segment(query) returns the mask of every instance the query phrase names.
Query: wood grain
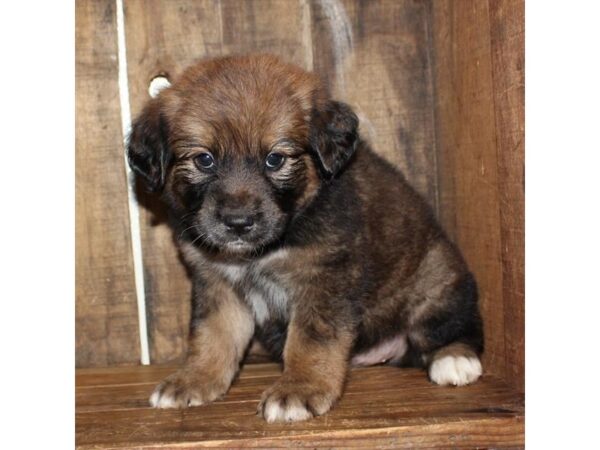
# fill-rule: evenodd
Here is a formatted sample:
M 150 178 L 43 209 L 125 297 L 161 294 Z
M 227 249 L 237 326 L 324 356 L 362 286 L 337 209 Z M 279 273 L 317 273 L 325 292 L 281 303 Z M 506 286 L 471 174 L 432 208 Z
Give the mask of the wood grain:
M 76 363 L 78 367 L 138 363 L 140 356 L 137 311 L 129 232 L 127 193 L 117 79 L 117 41 L 114 0 L 76 1 L 76 310 Z
M 502 246 L 503 290 L 505 324 L 506 380 L 524 392 L 525 354 L 524 320 L 525 316 L 524 289 L 524 99 L 524 0 L 490 0 L 490 27 L 494 92 L 496 137 L 498 160 L 498 188 L 499 192 Z
M 344 397 L 330 414 L 310 421 L 291 424 L 267 424 L 254 414 L 260 395 L 280 374 L 279 366 L 274 364 L 253 364 L 245 367 L 229 393 L 221 400 L 210 405 L 186 410 L 155 410 L 148 407 L 147 398 L 155 383 L 174 367 L 146 367 L 78 371 L 76 397 L 76 443 L 79 448 L 123 448 L 272 447 L 372 447 L 412 448 L 438 446 L 465 447 L 523 447 L 523 397 L 497 378 L 488 375 L 472 386 L 463 388 L 445 388 L 431 385 L 422 371 L 414 369 L 405 370 L 388 367 L 375 367 L 352 370 Z
M 437 211 L 437 185 L 434 137 L 433 91 L 430 58 L 428 9 L 425 2 L 380 0 L 366 2 L 357 0 L 329 1 L 311 1 L 311 28 L 315 71 L 325 79 L 334 96 L 349 103 L 358 114 L 361 122 L 361 134 L 373 144 L 374 150 L 403 171 L 409 181 Z
M 223 35 L 223 43 L 222 54 L 233 54 L 255 52 L 273 53 L 288 61 L 310 70 L 312 62 L 311 50 L 307 47 L 305 34 L 308 28 L 307 4 L 302 0 L 254 0 L 241 2 L 233 0 L 222 0 L 220 4 Z
M 498 148 L 498 189 L 500 196 L 500 213 L 502 240 L 503 293 L 504 299 L 504 338 L 506 350 L 506 380 L 518 389 L 525 392 L 525 2 L 521 0 L 490 0 L 490 27 L 492 55 L 492 66 L 494 82 L 494 99 L 496 122 L 496 144 Z
M 479 284 L 481 310 L 484 319 L 485 339 L 484 370 L 503 376 L 506 371 L 506 363 L 503 288 L 502 242 L 500 208 L 498 156 L 496 138 L 489 14 L 487 1 L 470 2 L 466 1 L 441 0 L 432 2 L 432 36 L 436 98 L 436 133 L 438 157 L 440 216 L 445 227 L 461 249 Z

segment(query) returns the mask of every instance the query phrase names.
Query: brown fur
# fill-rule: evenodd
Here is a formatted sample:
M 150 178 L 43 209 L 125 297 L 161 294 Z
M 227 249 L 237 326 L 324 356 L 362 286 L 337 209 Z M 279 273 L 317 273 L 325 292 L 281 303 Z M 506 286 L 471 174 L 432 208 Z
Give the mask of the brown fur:
M 395 365 L 428 365 L 440 355 L 477 357 L 483 346 L 475 283 L 457 249 L 445 237 L 428 206 L 395 169 L 378 157 L 358 135 L 358 119 L 347 105 L 331 100 L 315 76 L 267 55 L 216 59 L 194 65 L 146 107 L 134 124 L 128 151 L 130 164 L 151 189 L 158 192 L 169 207 L 179 245 L 194 282 L 189 358 L 184 368 L 161 384 L 152 396 L 153 405 L 164 407 L 193 405 L 212 400 L 225 392 L 253 335 L 273 356 L 284 360 L 284 375 L 263 397 L 258 411 L 269 421 L 304 419 L 327 412 L 340 396 L 350 359 L 370 363 L 380 357 Z M 436 366 L 435 382 L 465 384 L 474 381 L 480 374 L 479 362 L 446 359 Z
M 311 336 L 307 335 L 303 327 L 298 326 L 299 320 L 293 320 L 289 328 L 284 354 L 285 368 L 283 375 L 273 386 L 264 393 L 258 408 L 258 412 L 263 418 L 271 403 L 278 403 L 281 409 L 287 405 L 296 403 L 305 407 L 312 416 L 322 415 L 330 409 L 341 394 L 346 375 L 349 355 L 353 339 L 353 334 L 345 330 L 340 331 L 336 336 L 330 336 L 327 342 L 315 341 Z M 330 330 L 324 329 L 322 335 L 327 336 Z
M 182 407 L 193 406 L 211 402 L 223 395 L 228 389 L 237 371 L 254 331 L 254 321 L 250 312 L 228 285 L 216 279 L 211 286 L 205 290 L 205 296 L 212 301 L 211 310 L 201 326 L 191 330 L 189 340 L 189 349 L 184 368 L 169 377 L 159 385 L 158 390 L 161 395 L 173 395 L 173 406 Z M 218 346 L 213 345 L 216 340 Z

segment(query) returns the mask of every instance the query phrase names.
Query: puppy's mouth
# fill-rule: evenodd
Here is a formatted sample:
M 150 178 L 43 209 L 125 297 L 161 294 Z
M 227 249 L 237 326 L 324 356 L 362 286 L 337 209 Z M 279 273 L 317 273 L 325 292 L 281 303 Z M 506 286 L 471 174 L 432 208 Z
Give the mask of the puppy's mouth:
M 223 249 L 228 252 L 233 253 L 246 253 L 254 250 L 256 246 L 245 241 L 238 237 L 237 239 L 226 243 L 223 245 Z
M 261 247 L 265 245 L 263 240 L 254 235 L 244 236 L 228 236 L 227 233 L 220 233 L 214 231 L 206 233 L 203 241 L 203 245 L 207 245 L 218 252 L 234 255 L 248 255 L 253 253 L 259 251 Z

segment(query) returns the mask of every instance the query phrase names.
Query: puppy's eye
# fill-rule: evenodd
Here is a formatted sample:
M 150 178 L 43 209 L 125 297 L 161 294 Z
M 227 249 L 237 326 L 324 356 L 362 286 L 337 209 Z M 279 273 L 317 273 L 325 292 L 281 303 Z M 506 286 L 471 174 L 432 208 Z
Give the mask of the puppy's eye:
M 285 156 L 281 154 L 277 153 L 270 153 L 267 157 L 265 161 L 266 167 L 271 170 L 276 170 L 280 168 L 282 166 L 285 159 Z
M 215 162 L 213 157 L 210 153 L 206 152 L 203 152 L 196 156 L 194 160 L 196 165 L 200 168 L 203 169 L 210 169 L 214 167 L 215 166 Z

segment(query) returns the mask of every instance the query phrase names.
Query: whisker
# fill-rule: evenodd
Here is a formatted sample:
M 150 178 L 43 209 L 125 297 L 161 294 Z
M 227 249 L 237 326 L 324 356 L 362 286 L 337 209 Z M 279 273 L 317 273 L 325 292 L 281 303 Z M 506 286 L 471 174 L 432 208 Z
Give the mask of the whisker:
M 187 218 L 196 214 L 198 212 L 196 211 L 192 211 L 192 212 L 185 214 L 180 218 L 180 223 L 181 223 Z
M 192 245 L 199 239 L 203 238 L 205 235 L 206 237 L 206 233 L 202 233 L 204 234 L 201 234 L 194 239 L 191 243 Z
M 180 233 L 179 238 L 180 240 L 181 238 L 185 232 L 186 231 L 190 229 L 200 227 L 200 225 L 193 225 L 191 226 L 186 228 Z

